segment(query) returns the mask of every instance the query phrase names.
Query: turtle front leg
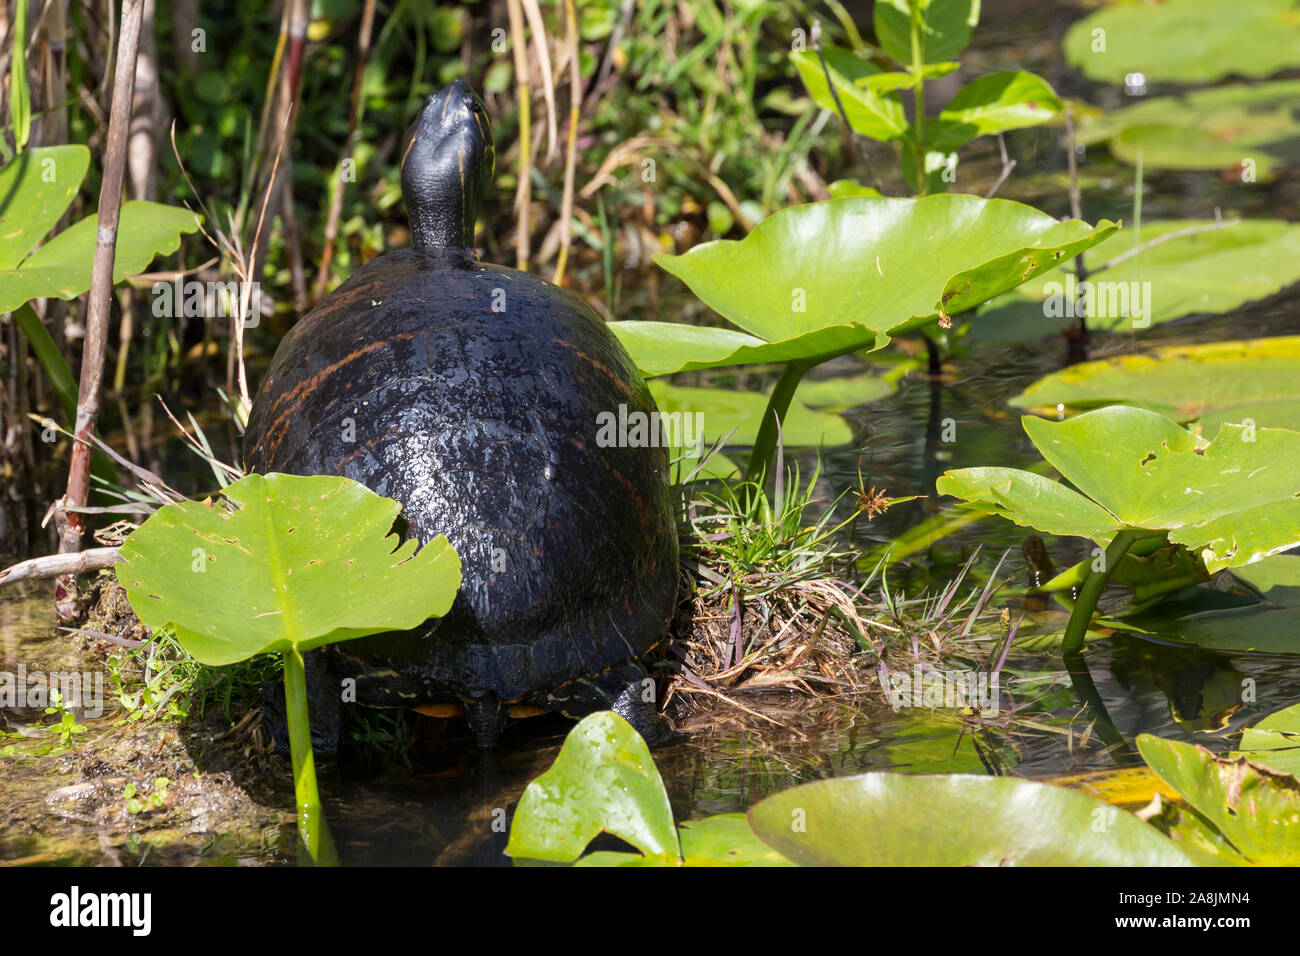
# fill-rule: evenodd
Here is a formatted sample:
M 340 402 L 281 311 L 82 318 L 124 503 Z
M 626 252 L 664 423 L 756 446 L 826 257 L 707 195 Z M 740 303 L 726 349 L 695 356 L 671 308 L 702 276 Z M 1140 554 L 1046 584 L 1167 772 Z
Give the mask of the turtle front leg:
M 540 702 L 542 706 L 576 720 L 596 711 L 611 710 L 626 719 L 651 746 L 663 745 L 672 740 L 675 734 L 667 721 L 658 713 L 656 684 L 639 661 L 629 660 L 594 675 L 577 678 L 542 696 Z

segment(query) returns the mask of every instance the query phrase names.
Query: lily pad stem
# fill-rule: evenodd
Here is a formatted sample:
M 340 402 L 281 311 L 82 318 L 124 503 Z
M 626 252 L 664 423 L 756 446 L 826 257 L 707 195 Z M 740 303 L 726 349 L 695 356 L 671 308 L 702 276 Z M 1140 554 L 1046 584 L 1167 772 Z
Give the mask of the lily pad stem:
M 318 791 L 310 726 L 304 660 L 296 646 L 283 653 L 286 710 L 300 839 L 316 864 L 323 865 L 337 865 L 337 857 L 322 809 Z
M 765 479 L 774 454 L 779 431 L 778 422 L 783 424 L 792 398 L 802 378 L 813 363 L 794 361 L 787 363 L 768 400 L 761 425 L 752 451 L 745 479 L 761 485 Z
M 1093 570 L 1084 582 L 1067 624 L 1062 652 L 1067 655 L 1076 654 L 1080 651 L 1090 622 L 1099 600 L 1114 570 L 1135 542 L 1150 536 L 1148 532 L 1133 530 L 1120 530 L 1104 553 L 1102 570 Z

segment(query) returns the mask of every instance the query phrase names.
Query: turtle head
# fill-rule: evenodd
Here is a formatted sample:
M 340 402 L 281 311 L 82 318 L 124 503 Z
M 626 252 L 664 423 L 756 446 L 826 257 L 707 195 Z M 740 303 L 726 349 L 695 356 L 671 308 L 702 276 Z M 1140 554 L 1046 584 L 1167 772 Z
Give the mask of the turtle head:
M 413 247 L 422 251 L 443 248 L 472 248 L 476 211 L 491 182 L 495 166 L 495 150 L 491 127 L 483 104 L 462 79 L 429 95 L 405 137 L 401 165 L 401 184 L 411 226 Z

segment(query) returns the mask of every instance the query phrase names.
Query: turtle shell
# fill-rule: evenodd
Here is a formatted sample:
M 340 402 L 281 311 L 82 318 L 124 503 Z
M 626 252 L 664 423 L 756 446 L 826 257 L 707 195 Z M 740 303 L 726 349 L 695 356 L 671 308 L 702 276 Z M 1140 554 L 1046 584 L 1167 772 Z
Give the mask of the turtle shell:
M 503 701 L 519 700 L 642 655 L 664 636 L 677 593 L 677 541 L 664 447 L 601 442 L 600 423 L 613 416 L 655 413 L 654 401 L 631 360 L 601 319 L 575 296 L 528 273 L 483 263 L 465 250 L 386 253 L 362 268 L 294 326 L 281 341 L 252 409 L 244 440 L 249 471 L 345 475 L 401 503 L 409 532 L 423 542 L 444 533 L 464 566 L 461 589 L 449 614 L 412 631 L 378 635 L 341 644 L 338 650 L 408 704 L 494 693 Z

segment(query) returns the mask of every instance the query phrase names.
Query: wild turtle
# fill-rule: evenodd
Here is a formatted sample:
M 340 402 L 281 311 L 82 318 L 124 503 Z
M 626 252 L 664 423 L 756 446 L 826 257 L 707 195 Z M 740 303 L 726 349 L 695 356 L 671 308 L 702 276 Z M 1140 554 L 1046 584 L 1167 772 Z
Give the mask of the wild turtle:
M 463 583 L 450 614 L 414 630 L 351 641 L 307 655 L 316 719 L 327 721 L 316 740 L 337 738 L 341 680 L 353 677 L 356 702 L 378 707 L 461 703 L 480 746 L 493 746 L 512 705 L 527 705 L 575 717 L 611 707 L 652 738 L 663 736 L 652 684 L 638 659 L 664 637 L 678 588 L 678 547 L 665 450 L 656 442 L 609 441 L 611 417 L 649 416 L 658 409 L 632 361 L 602 320 L 576 296 L 528 273 L 479 261 L 472 246 L 476 210 L 494 175 L 494 141 L 483 104 L 460 80 L 429 96 L 402 144 L 401 184 L 411 226 L 412 248 L 383 254 L 352 275 L 283 336 L 253 405 L 245 438 L 246 464 L 251 471 L 346 475 L 401 503 L 408 531 L 423 542 L 445 533 L 463 562 Z

